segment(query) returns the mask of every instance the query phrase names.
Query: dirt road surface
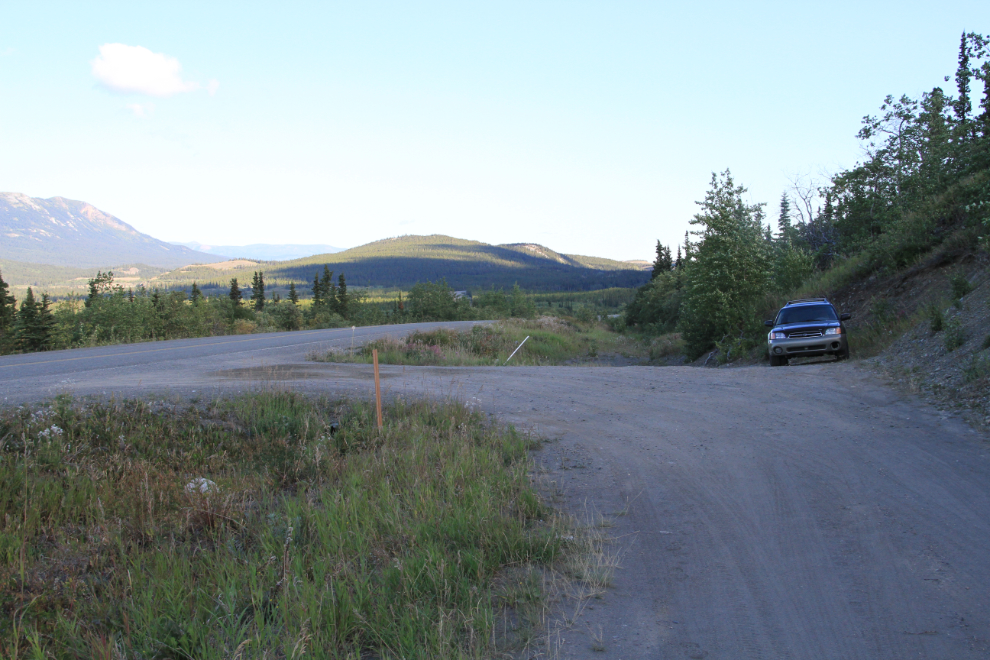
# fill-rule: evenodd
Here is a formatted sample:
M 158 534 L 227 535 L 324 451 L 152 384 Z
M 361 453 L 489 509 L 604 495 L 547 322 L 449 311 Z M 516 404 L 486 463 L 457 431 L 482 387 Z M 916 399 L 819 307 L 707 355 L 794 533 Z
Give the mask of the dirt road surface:
M 616 546 L 623 559 L 613 587 L 559 634 L 562 658 L 962 659 L 990 657 L 990 443 L 961 421 L 902 396 L 856 365 L 827 363 L 784 368 L 600 367 L 426 368 L 382 367 L 387 396 L 451 396 L 554 439 L 536 456 L 560 489 L 563 506 L 576 513 L 588 509 L 614 515 Z M 276 385 L 311 391 L 365 396 L 371 392 L 370 366 L 307 363 L 303 332 L 295 345 L 226 352 L 189 346 L 178 352 L 126 356 L 135 346 L 106 348 L 90 370 L 70 353 L 0 358 L 0 400 L 12 404 L 58 393 L 195 397 Z M 311 341 L 347 342 L 346 338 L 322 336 Z

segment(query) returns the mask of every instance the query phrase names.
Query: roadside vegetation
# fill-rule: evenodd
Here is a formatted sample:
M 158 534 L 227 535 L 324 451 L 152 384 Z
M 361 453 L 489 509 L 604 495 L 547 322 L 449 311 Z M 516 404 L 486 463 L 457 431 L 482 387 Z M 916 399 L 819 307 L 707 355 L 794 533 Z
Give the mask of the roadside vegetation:
M 394 403 L 386 408 L 384 432 L 376 431 L 374 408 L 361 402 L 313 400 L 289 393 L 270 392 L 180 407 L 160 402 L 122 401 L 86 405 L 63 397 L 44 407 L 0 410 L 0 655 L 9 658 L 232 658 L 487 657 L 532 643 L 547 620 L 547 585 L 556 579 L 586 584 L 585 596 L 607 583 L 609 568 L 588 555 L 583 534 L 545 506 L 530 477 L 532 440 L 456 403 Z
M 370 342 L 353 352 L 339 349 L 312 353 L 308 358 L 322 362 L 347 362 L 370 363 L 375 349 L 380 363 L 421 366 L 503 366 L 515 350 L 519 349 L 509 362 L 509 366 L 540 366 L 570 364 L 610 364 L 618 358 L 646 362 L 649 347 L 642 342 L 616 333 L 599 322 L 585 322 L 553 316 L 542 316 L 534 320 L 513 319 L 475 326 L 468 332 L 440 329 L 427 332 L 415 332 L 402 339 L 388 337 Z
M 169 339 L 431 321 L 521 318 L 534 319 L 539 310 L 574 316 L 585 322 L 619 311 L 621 305 L 634 294 L 632 289 L 611 289 L 569 293 L 529 294 L 516 285 L 509 291 L 493 288 L 474 292 L 474 296 L 457 294 L 444 280 L 417 284 L 408 291 L 374 292 L 350 290 L 343 273 L 336 276 L 325 266 L 305 291 L 291 283 L 285 297 L 268 292 L 264 272 L 254 272 L 249 286 L 232 278 L 224 295 L 206 296 L 194 282 L 189 291 L 167 291 L 127 288 L 115 281 L 113 272 L 100 272 L 89 281 L 89 293 L 85 298 L 71 297 L 53 301 L 45 294 L 37 296 L 30 287 L 21 301 L 15 300 L 0 272 L 0 354 Z
M 712 177 L 711 185 L 677 253 L 659 243 L 651 281 L 641 287 L 623 315 L 627 328 L 652 336 L 679 334 L 689 361 L 711 352 L 723 361 L 731 356 L 755 358 L 765 354 L 765 329 L 762 325 L 787 299 L 825 296 L 853 315 L 851 345 L 860 357 L 878 353 L 905 330 L 922 320 L 926 308 L 948 295 L 948 281 L 925 292 L 924 298 L 903 296 L 906 282 L 984 255 L 990 234 L 990 52 L 987 37 L 969 32 L 961 37 L 954 95 L 937 86 L 917 99 L 886 96 L 877 115 L 865 117 L 859 135 L 867 155 L 864 161 L 825 180 L 796 176 L 793 187 L 782 194 L 773 222 L 767 217 L 766 204 L 747 204 L 744 187 L 737 184 L 728 170 Z M 972 87 L 975 81 L 982 84 L 982 99 Z

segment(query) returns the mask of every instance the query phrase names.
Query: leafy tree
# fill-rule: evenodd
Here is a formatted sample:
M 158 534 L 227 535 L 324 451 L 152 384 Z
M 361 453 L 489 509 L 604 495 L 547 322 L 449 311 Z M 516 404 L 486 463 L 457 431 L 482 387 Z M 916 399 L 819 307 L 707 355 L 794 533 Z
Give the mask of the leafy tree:
M 466 303 L 458 302 L 454 297 L 453 292 L 447 283 L 446 279 L 442 278 L 435 282 L 418 283 L 411 288 L 407 299 L 411 315 L 418 320 L 432 320 L 436 321 L 457 320 L 462 317 Z
M 513 288 L 509 296 L 509 306 L 511 316 L 517 318 L 533 318 L 536 314 L 536 310 L 535 303 L 527 297 L 518 284 L 514 284 Z
M 290 282 L 288 294 L 289 300 L 293 305 L 298 305 L 298 295 L 295 286 L 294 282 Z
M 194 281 L 191 288 L 190 299 L 193 305 L 198 305 L 202 301 L 203 295 L 196 282 Z
M 251 298 L 255 311 L 261 311 L 264 309 L 265 301 L 265 285 L 263 276 L 263 272 L 254 272 L 252 280 L 252 291 Z
M 638 289 L 634 298 L 626 307 L 624 314 L 624 321 L 627 326 L 637 326 L 649 332 L 659 334 L 671 332 L 676 328 L 680 317 L 680 309 L 682 298 L 682 290 L 683 270 L 673 270 L 659 275 Z
M 25 352 L 44 350 L 49 347 L 53 322 L 49 306 L 48 294 L 44 294 L 41 301 L 37 301 L 30 286 L 17 315 L 15 327 L 15 340 L 17 348 Z
M 237 278 L 232 278 L 230 283 L 230 287 L 228 295 L 229 299 L 233 302 L 235 306 L 240 306 L 242 299 L 242 293 L 238 285 Z
M 768 247 L 763 237 L 762 205 L 748 205 L 743 201 L 744 187 L 736 185 L 728 169 L 720 176 L 713 173 L 710 190 L 699 204 L 701 210 L 690 222 L 700 228 L 693 233 L 701 240 L 689 246 L 693 259 L 688 263 L 680 323 L 689 358 L 694 359 L 726 336 L 734 337 L 750 331 L 770 283 L 771 267 Z
M 89 292 L 84 304 L 87 307 L 91 306 L 96 299 L 104 294 L 112 291 L 114 275 L 112 271 L 108 271 L 105 273 L 98 271 L 97 275 L 92 279 L 88 280 L 88 284 Z
M 658 239 L 656 249 L 656 257 L 653 266 L 651 279 L 655 278 L 662 273 L 670 271 L 673 267 L 673 262 L 670 247 L 663 246 Z

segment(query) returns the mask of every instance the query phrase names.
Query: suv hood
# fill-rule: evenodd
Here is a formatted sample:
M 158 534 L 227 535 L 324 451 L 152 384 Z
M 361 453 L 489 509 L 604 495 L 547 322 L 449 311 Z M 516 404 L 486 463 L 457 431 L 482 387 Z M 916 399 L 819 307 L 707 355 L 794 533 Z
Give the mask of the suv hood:
M 842 324 L 838 321 L 814 321 L 810 322 L 791 323 L 777 326 L 773 329 L 786 332 L 794 330 L 807 329 L 817 329 L 833 327 L 838 327 Z

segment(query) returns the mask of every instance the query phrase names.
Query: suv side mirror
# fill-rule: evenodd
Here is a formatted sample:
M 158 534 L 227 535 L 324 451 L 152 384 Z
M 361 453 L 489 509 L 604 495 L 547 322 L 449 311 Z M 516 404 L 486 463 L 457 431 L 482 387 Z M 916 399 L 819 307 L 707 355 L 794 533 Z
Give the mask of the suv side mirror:
M 851 314 L 847 313 L 844 313 L 839 316 L 840 321 L 846 321 L 851 319 Z
M 772 320 L 768 320 L 764 322 L 764 325 L 767 327 L 772 327 L 774 326 L 774 322 Z

